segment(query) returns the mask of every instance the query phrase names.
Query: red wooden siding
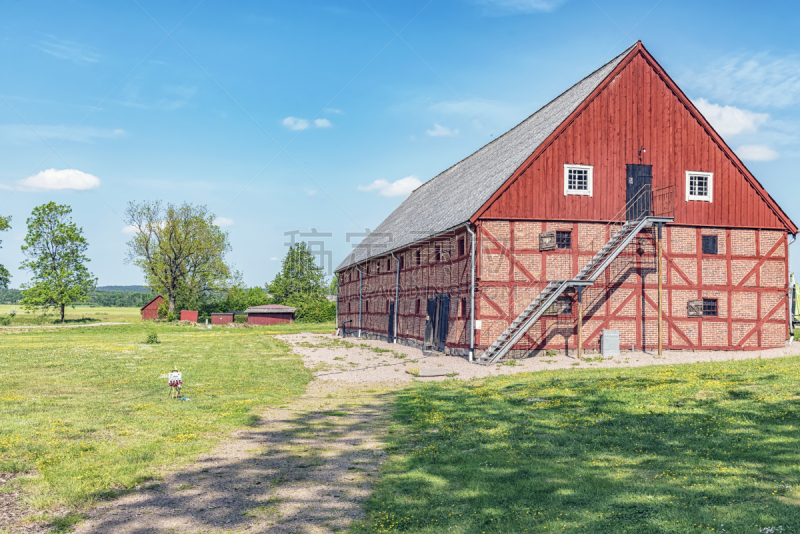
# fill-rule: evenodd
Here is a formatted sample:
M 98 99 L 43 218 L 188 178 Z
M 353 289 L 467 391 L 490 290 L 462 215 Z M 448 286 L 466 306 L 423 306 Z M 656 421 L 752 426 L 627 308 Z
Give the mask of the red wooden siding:
M 211 324 L 216 325 L 232 323 L 234 320 L 234 315 L 231 313 L 225 313 L 221 314 L 211 314 Z
M 159 295 L 147 304 L 141 309 L 142 315 L 142 320 L 153 320 L 158 318 L 158 309 L 160 305 L 164 300 L 162 296 Z
M 197 322 L 198 318 L 198 311 L 192 311 L 182 310 L 180 316 L 180 321 L 186 321 Z
M 797 229 L 776 207 L 760 186 L 748 180 L 746 170 L 736 158 L 729 157 L 728 149 L 702 121 L 695 117 L 679 91 L 644 50 L 640 48 L 616 75 L 560 133 L 522 166 L 505 190 L 501 189 L 475 218 L 491 219 L 590 221 L 614 220 L 625 204 L 626 163 L 652 165 L 654 189 L 665 185 L 675 185 L 675 225 L 786 229 L 793 233 Z M 593 196 L 564 195 L 564 164 L 584 164 L 594 166 Z M 685 174 L 686 170 L 713 172 L 713 202 L 686 201 Z M 647 150 L 640 155 L 639 151 L 643 146 Z
M 248 316 L 248 324 L 259 325 L 268 325 L 285 323 L 289 323 L 293 321 L 294 313 L 257 313 L 259 314 L 250 313 Z

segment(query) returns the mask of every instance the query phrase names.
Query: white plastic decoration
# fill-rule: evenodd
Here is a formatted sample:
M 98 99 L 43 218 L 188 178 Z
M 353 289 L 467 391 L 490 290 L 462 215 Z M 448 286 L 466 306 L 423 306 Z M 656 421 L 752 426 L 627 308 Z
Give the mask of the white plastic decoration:
M 182 372 L 170 372 L 168 375 L 168 384 L 170 387 L 174 387 L 182 385 Z

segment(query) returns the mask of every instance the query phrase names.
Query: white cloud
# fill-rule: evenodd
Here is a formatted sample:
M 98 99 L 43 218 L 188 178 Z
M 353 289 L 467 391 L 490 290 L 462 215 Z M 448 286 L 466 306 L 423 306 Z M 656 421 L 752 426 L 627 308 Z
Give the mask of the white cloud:
M 317 128 L 329 128 L 333 126 L 329 120 L 324 118 L 315 119 L 313 123 L 306 119 L 291 117 L 283 118 L 282 124 L 291 130 L 304 130 L 308 128 L 312 125 Z
M 341 114 L 343 113 L 343 111 L 339 109 L 335 108 L 325 108 L 324 110 L 326 113 Z
M 220 227 L 228 227 L 233 225 L 234 224 L 234 220 L 230 218 L 224 217 L 218 217 L 213 220 L 213 224 Z
M 69 60 L 79 64 L 91 64 L 99 61 L 100 55 L 96 53 L 88 46 L 66 40 L 59 39 L 53 36 L 48 36 L 48 39 L 33 45 L 36 48 L 59 59 Z
M 778 158 L 779 154 L 765 145 L 742 145 L 735 152 L 742 160 L 759 161 L 769 161 Z
M 451 129 L 441 125 L 435 122 L 432 130 L 426 130 L 426 134 L 430 136 L 436 137 L 440 137 L 453 136 L 458 135 L 459 131 L 458 129 L 451 130 Z
M 73 169 L 67 169 L 59 170 L 52 168 L 40 172 L 27 178 L 20 186 L 20 190 L 30 191 L 67 190 L 88 190 L 100 186 L 100 180 L 96 176 Z
M 1 124 L 0 129 L 0 140 L 16 144 L 27 142 L 53 139 L 60 142 L 69 136 L 68 141 L 88 143 L 98 139 L 113 139 L 126 135 L 126 131 L 120 128 L 110 129 L 104 129 L 89 127 L 74 128 L 58 125 L 34 125 L 30 126 L 26 124 Z
M 272 257 L 271 256 L 270 261 L 277 261 L 280 259 L 276 257 Z
M 709 102 L 705 99 L 701 98 L 694 101 L 693 102 L 700 111 L 720 135 L 726 136 L 733 136 L 742 133 L 749 133 L 754 132 L 769 119 L 769 114 L 763 113 L 756 113 L 729 105 L 723 106 Z
M 125 226 L 122 230 L 122 234 L 123 233 L 127 235 L 136 235 L 134 234 L 138 233 L 138 229 L 135 226 L 131 225 L 127 225 L 129 226 Z
M 492 12 L 496 14 L 507 13 L 524 13 L 549 12 L 555 9 L 567 0 L 474 0 L 476 4 L 484 6 Z
M 718 100 L 728 102 L 760 107 L 783 107 L 797 104 L 800 100 L 800 56 L 774 57 L 765 53 L 754 55 L 723 59 L 697 73 L 688 73 L 687 81 Z
M 388 197 L 405 196 L 409 194 L 423 183 L 414 175 L 399 179 L 393 182 L 381 179 L 376 180 L 370 184 L 365 186 L 358 186 L 358 190 L 363 191 L 378 191 L 379 195 Z
M 291 130 L 303 130 L 309 127 L 309 121 L 305 119 L 301 119 L 294 117 L 289 117 L 283 119 L 282 124 Z
M 303 189 L 308 196 L 312 196 L 316 195 L 317 191 L 316 189 L 312 189 L 305 187 L 303 187 Z

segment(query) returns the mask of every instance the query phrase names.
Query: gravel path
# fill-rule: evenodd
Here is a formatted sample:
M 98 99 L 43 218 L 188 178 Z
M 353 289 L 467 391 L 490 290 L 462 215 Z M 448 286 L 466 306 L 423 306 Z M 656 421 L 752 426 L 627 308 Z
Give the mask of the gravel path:
M 301 333 L 281 336 L 314 372 L 315 377 L 306 394 L 284 406 L 266 409 L 253 427 L 238 431 L 208 454 L 180 471 L 166 474 L 161 482 L 143 487 L 128 495 L 93 509 L 74 532 L 115 534 L 256 532 L 261 533 L 331 533 L 346 529 L 362 517 L 362 503 L 369 494 L 384 457 L 381 439 L 388 425 L 392 391 L 405 387 L 414 380 L 444 380 L 448 377 L 416 378 L 405 371 L 415 365 L 421 370 L 446 371 L 460 380 L 547 369 L 621 367 L 779 357 L 800 353 L 800 346 L 752 352 L 666 352 L 661 359 L 649 352 L 626 353 L 611 359 L 600 359 L 588 352 L 580 363 L 571 355 L 542 355 L 506 365 L 479 365 L 454 357 L 423 357 L 419 350 L 383 342 L 337 338 L 331 335 Z

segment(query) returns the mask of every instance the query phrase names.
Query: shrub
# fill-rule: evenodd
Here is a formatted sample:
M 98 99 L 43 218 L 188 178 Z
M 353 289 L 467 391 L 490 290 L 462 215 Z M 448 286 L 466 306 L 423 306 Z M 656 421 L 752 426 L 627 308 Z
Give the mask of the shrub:
M 16 316 L 17 312 L 16 308 L 12 308 L 9 313 L 9 317 L 12 318 Z
M 177 318 L 176 314 L 173 310 L 173 312 L 169 312 L 169 310 L 166 314 L 166 320 L 170 322 L 172 322 L 176 320 Z
M 146 344 L 157 344 L 161 343 L 156 332 L 149 332 L 145 341 Z
M 10 326 L 11 324 L 11 316 L 7 316 L 9 317 L 0 317 L 0 325 L 6 326 Z
M 247 315 L 242 314 L 238 314 L 234 316 L 234 322 L 237 323 L 247 323 L 248 319 Z
M 335 320 L 335 315 L 336 307 L 335 303 L 329 302 L 325 299 L 309 299 L 292 306 L 297 307 L 296 316 L 296 321 L 303 323 L 317 323 L 330 322 Z

